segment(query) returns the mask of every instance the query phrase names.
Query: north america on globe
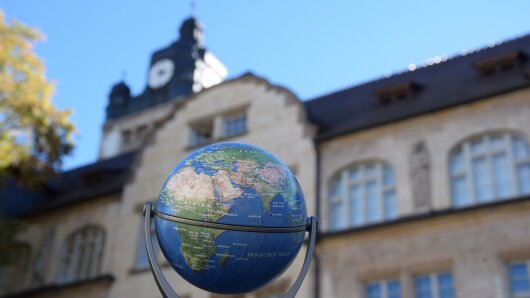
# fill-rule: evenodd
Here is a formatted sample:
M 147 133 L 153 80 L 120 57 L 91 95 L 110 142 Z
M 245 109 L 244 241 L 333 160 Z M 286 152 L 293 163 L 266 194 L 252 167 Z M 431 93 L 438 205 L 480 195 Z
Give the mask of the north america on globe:
M 169 215 L 192 220 L 244 226 L 265 227 L 294 227 L 306 225 L 306 208 L 303 194 L 296 179 L 287 166 L 271 154 L 254 146 L 237 143 L 220 143 L 208 146 L 193 153 L 178 164 L 168 177 L 160 193 L 156 208 L 159 212 Z M 156 217 L 155 222 L 157 235 L 160 246 L 166 258 L 179 274 L 191 283 L 210 292 L 230 294 L 248 292 L 265 284 L 284 271 L 298 253 L 304 238 L 304 232 L 282 233 L 259 233 L 217 229 L 177 223 Z

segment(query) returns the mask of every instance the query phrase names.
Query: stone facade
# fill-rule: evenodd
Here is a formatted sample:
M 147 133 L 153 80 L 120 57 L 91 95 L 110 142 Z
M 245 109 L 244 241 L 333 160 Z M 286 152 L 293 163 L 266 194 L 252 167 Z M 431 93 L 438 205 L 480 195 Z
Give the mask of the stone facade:
M 442 216 L 429 216 L 431 209 L 415 208 L 409 155 L 412 147 L 422 141 L 430 151 L 432 213 L 452 211 L 448 163 L 450 151 L 461 142 L 475 136 L 490 132 L 512 132 L 530 141 L 530 89 L 526 88 L 459 107 L 340 137 L 321 144 L 321 225 L 323 232 L 318 248 L 321 264 L 322 297 L 364 297 L 364 282 L 395 277 L 401 281 L 402 297 L 413 297 L 413 276 L 426 272 L 449 271 L 454 275 L 456 297 L 510 297 L 506 265 L 508 261 L 530 259 L 530 205 L 528 201 L 514 202 L 502 206 L 458 212 Z M 342 232 L 330 232 L 328 212 L 326 198 L 329 191 L 329 181 L 341 170 L 353 164 L 368 160 L 384 160 L 395 170 L 399 216 L 394 224 L 382 224 L 365 230 L 361 228 Z M 401 223 L 400 219 L 412 218 Z

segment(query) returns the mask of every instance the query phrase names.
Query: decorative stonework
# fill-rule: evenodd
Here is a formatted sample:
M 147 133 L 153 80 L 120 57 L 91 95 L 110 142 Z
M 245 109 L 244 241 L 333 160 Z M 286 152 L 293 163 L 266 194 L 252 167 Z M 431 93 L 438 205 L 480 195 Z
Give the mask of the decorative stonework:
M 424 141 L 418 141 L 413 147 L 410 157 L 410 166 L 411 170 L 410 173 L 412 192 L 414 203 L 414 209 L 418 211 L 426 211 L 431 209 L 431 192 L 430 171 L 431 169 L 429 152 Z

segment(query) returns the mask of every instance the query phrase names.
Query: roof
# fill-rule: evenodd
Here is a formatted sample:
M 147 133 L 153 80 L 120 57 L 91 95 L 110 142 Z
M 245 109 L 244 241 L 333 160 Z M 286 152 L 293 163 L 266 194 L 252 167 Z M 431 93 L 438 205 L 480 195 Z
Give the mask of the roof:
M 398 74 L 387 78 L 380 79 L 315 98 L 305 102 L 309 119 L 319 128 L 317 140 L 321 141 L 341 135 L 456 106 L 525 87 L 530 86 L 530 70 L 526 61 L 514 68 L 489 76 L 482 74 L 477 68 L 477 62 L 485 60 L 489 61 L 493 57 L 519 51 L 522 56 L 530 57 L 530 34 L 492 47 L 484 48 L 469 54 L 457 56 L 441 63 Z M 379 90 L 407 83 L 411 83 L 420 88 L 405 99 L 386 103 L 378 100 L 377 94 Z
M 100 197 L 121 192 L 134 161 L 135 156 L 135 152 L 131 152 L 108 159 L 98 161 L 75 169 L 63 172 L 53 177 L 39 190 L 30 190 L 20 187 L 13 181 L 7 183 L 0 191 L 0 215 L 7 216 L 25 216 L 88 200 L 92 198 Z

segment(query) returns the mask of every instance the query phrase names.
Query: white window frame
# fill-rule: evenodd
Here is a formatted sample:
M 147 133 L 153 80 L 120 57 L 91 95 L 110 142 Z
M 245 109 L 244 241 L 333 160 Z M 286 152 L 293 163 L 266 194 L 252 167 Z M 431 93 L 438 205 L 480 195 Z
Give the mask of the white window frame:
M 103 257 L 104 256 L 105 232 L 103 228 L 95 226 L 86 226 L 75 231 L 66 238 L 64 243 L 62 260 L 59 278 L 59 283 L 67 283 L 94 278 L 99 275 Z M 90 248 L 92 249 L 88 254 L 84 251 Z
M 530 298 L 530 290 L 526 292 L 522 293 L 513 293 L 513 291 L 511 287 L 511 279 L 510 275 L 509 266 L 515 264 L 521 264 L 521 263 L 526 265 L 527 272 L 529 280 L 529 284 L 530 282 L 530 259 L 526 260 L 524 260 L 509 262 L 506 267 L 507 271 L 507 275 L 509 295 L 510 298 Z
M 526 164 L 530 164 L 530 156 L 519 160 L 514 157 L 514 139 L 517 139 L 527 146 L 529 146 L 526 140 L 515 134 L 507 132 L 501 133 L 494 133 L 486 133 L 476 137 L 467 140 L 456 147 L 450 154 L 448 166 L 451 191 L 452 201 L 452 205 L 459 208 L 500 200 L 510 199 L 497 196 L 497 191 L 494 179 L 495 174 L 492 163 L 493 156 L 500 154 L 505 154 L 510 168 L 508 170 L 510 174 L 511 188 L 513 193 L 512 197 L 516 197 L 522 193 L 517 172 L 517 167 Z M 483 158 L 486 160 L 492 196 L 491 199 L 481 202 L 476 195 L 475 190 L 473 164 L 473 159 Z M 453 195 L 454 179 L 465 177 L 465 184 L 467 191 L 468 203 L 457 202 Z M 456 172 L 451 168 L 452 160 L 461 153 L 464 164 L 463 170 Z M 477 140 L 484 142 L 486 149 L 482 152 L 475 153 L 471 151 L 471 144 Z M 501 147 L 497 148 L 491 148 L 491 139 L 500 136 L 504 139 Z
M 417 274 L 413 276 L 413 289 L 414 297 L 416 298 L 416 278 L 421 277 L 428 276 L 430 281 L 430 287 L 432 295 L 432 297 L 430 298 L 440 298 L 440 291 L 438 281 L 438 276 L 442 275 L 443 274 L 450 274 L 452 278 L 453 284 L 452 283 L 452 288 L 454 295 L 455 298 L 457 297 L 455 285 L 455 279 L 453 273 L 450 271 L 438 271 L 436 272 Z
M 395 278 L 384 279 L 378 280 L 370 280 L 365 282 L 363 290 L 364 288 L 363 296 L 364 298 L 368 298 L 368 295 L 366 295 L 367 287 L 372 284 L 378 284 L 381 288 L 382 289 L 381 294 L 381 298 L 387 298 L 389 297 L 388 288 L 388 283 L 397 281 L 400 287 L 400 292 L 399 296 L 402 297 L 401 280 L 397 277 Z
M 387 163 L 380 161 L 365 162 L 358 163 L 343 170 L 330 181 L 329 186 L 328 214 L 329 218 L 328 222 L 331 230 L 338 230 L 349 227 L 357 227 L 391 220 L 399 217 L 398 200 L 396 190 L 396 178 L 393 168 Z M 377 214 L 376 219 L 370 221 L 366 202 L 368 199 L 366 192 L 366 185 L 375 181 L 377 193 Z M 358 223 L 353 222 L 353 214 L 349 214 L 351 209 L 350 190 L 352 186 L 360 187 L 360 200 L 359 200 L 360 218 Z M 395 216 L 385 216 L 385 194 L 389 192 L 393 192 L 395 203 Z M 333 226 L 333 205 L 342 205 L 342 215 L 341 213 L 342 222 L 337 226 Z M 389 185 L 384 185 L 384 173 L 385 169 L 389 171 L 393 177 L 393 184 Z M 356 170 L 363 174 L 359 178 L 353 179 L 349 178 L 349 173 Z M 331 188 L 335 183 L 339 183 L 340 191 L 338 195 L 334 196 Z M 370 176 L 366 174 L 366 168 L 374 166 L 374 175 Z
M 247 132 L 248 126 L 247 128 L 248 123 L 247 122 L 248 120 L 246 111 L 241 111 L 241 112 L 229 114 L 223 116 L 223 130 L 222 137 L 229 137 L 239 135 Z

